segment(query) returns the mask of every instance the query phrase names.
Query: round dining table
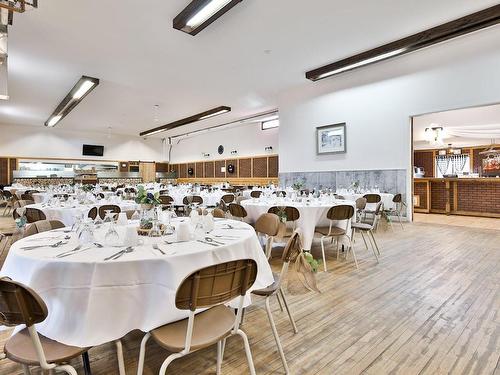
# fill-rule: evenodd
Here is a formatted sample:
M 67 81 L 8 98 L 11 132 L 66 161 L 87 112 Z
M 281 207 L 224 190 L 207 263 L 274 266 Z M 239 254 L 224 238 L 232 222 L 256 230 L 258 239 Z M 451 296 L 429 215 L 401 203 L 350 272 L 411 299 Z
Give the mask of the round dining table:
M 350 205 L 355 207 L 355 202 L 347 200 L 321 199 L 311 198 L 313 199 L 303 199 L 298 202 L 287 198 L 265 197 L 263 198 L 242 200 L 241 204 L 246 210 L 248 215 L 246 219 L 248 222 L 253 223 L 263 214 L 268 212 L 269 208 L 276 206 L 279 207 L 292 206 L 297 208 L 300 214 L 300 218 L 296 221 L 296 226 L 301 229 L 301 237 L 303 248 L 307 251 L 311 249 L 316 226 L 329 226 L 329 221 L 326 216 L 328 211 L 332 206 L 341 205 Z M 335 225 L 345 229 L 347 223 L 344 221 L 335 221 Z M 355 212 L 352 220 L 355 220 Z M 350 233 L 349 226 L 348 233 Z
M 72 226 L 75 222 L 76 218 L 82 215 L 87 216 L 89 211 L 94 207 L 100 207 L 104 205 L 118 205 L 122 211 L 133 211 L 138 209 L 141 207 L 133 201 L 127 200 L 120 201 L 103 199 L 86 205 L 68 201 L 52 205 L 45 203 L 37 203 L 24 206 L 27 208 L 35 208 L 41 210 L 45 215 L 47 220 L 56 220 L 60 221 L 67 226 Z
M 108 258 L 126 249 L 127 243 L 111 246 L 106 245 L 107 223 L 94 232 L 94 239 L 80 247 L 76 234 L 63 229 L 44 232 L 19 240 L 12 245 L 0 274 L 9 277 L 30 287 L 38 293 L 47 305 L 49 313 L 45 321 L 37 325 L 37 330 L 49 338 L 68 345 L 83 347 L 98 345 L 119 339 L 131 331 L 138 329 L 146 332 L 162 325 L 188 317 L 188 311 L 177 309 L 175 303 L 176 290 L 187 276 L 199 269 L 216 264 L 241 259 L 254 259 L 258 267 L 257 278 L 251 290 L 267 287 L 274 281 L 271 269 L 253 228 L 244 223 L 230 220 L 214 221 L 215 228 L 210 232 L 187 241 L 178 241 L 175 235 L 159 237 L 140 237 L 139 244 L 113 259 Z M 120 241 L 124 241 L 125 233 L 131 226 L 136 227 L 138 222 L 129 222 L 129 224 L 117 227 Z M 176 227 L 181 219 L 175 219 L 171 222 Z M 49 246 L 61 241 L 62 245 L 55 247 Z
M 383 204 L 384 209 L 390 209 L 394 207 L 393 198 L 394 198 L 394 194 L 386 193 L 339 193 L 339 195 L 341 195 L 347 200 L 357 201 L 355 200 L 359 198 L 360 198 L 367 194 L 377 194 L 381 197 L 381 201 Z M 374 210 L 376 205 L 377 204 L 369 203 L 367 205 L 367 209 Z

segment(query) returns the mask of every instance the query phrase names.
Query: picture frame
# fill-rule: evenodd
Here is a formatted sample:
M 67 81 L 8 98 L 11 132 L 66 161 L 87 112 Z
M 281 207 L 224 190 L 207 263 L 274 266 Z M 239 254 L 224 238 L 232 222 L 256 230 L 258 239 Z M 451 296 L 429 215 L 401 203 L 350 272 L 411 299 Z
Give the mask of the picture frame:
M 347 152 L 346 141 L 346 123 L 339 123 L 335 124 L 327 125 L 324 126 L 316 127 L 316 133 L 317 153 L 318 155 L 331 154 L 339 154 Z

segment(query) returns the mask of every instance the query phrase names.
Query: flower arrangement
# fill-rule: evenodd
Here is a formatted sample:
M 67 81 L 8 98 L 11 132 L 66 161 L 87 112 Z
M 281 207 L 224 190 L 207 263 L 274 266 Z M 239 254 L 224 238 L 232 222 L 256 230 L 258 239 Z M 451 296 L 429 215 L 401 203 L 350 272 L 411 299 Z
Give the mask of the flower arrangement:
M 303 180 L 299 181 L 298 181 L 293 184 L 292 183 L 292 188 L 297 191 L 298 191 L 302 190 L 305 186 L 305 181 Z
M 85 192 L 89 192 L 93 190 L 94 186 L 90 184 L 84 184 L 81 186 L 81 190 Z
M 155 206 L 161 204 L 161 201 L 159 199 L 159 194 L 158 192 L 153 194 L 154 193 L 148 192 L 146 191 L 143 186 L 139 186 L 137 191 L 137 195 L 134 201 L 138 204 L 151 205 Z

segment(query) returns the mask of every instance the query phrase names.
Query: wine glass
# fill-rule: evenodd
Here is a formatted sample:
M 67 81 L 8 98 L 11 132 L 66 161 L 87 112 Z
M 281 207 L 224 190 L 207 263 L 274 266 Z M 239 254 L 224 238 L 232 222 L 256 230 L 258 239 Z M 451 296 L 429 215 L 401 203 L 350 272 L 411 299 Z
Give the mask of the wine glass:
M 105 217 L 103 222 L 105 223 L 109 223 L 114 222 L 114 218 L 115 214 L 112 210 L 105 210 Z
M 105 242 L 108 246 L 117 246 L 119 241 L 119 235 L 116 229 L 116 225 L 114 221 L 109 222 L 109 226 L 104 238 Z

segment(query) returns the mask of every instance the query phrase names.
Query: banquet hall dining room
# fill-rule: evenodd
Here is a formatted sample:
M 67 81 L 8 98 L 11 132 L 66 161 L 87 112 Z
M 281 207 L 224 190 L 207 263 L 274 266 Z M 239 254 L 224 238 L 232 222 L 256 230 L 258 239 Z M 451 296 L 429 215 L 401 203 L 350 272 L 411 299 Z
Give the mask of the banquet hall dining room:
M 413 375 L 500 375 L 500 2 L 491 0 L 376 0 L 167 0 L 0 0 L 0 375 L 132 375 L 174 374 Z

